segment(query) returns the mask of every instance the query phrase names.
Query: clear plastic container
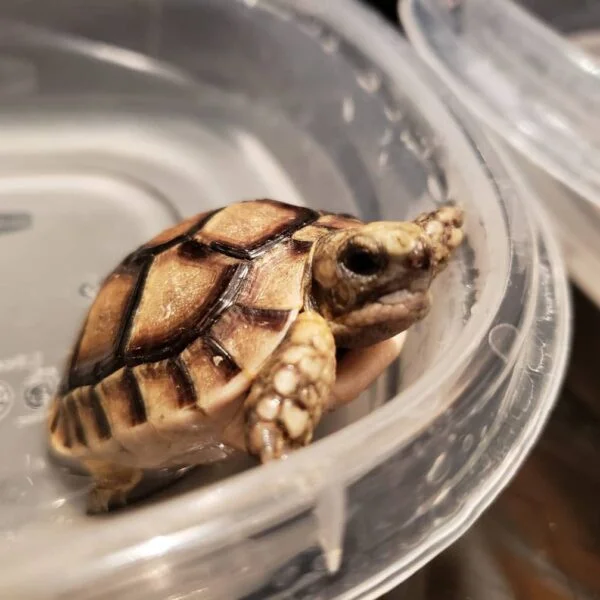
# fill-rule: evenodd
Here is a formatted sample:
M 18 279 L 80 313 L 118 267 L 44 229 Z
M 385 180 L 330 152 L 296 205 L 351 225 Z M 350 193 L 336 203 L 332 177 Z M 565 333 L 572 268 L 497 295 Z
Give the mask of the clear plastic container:
M 575 282 L 600 306 L 600 196 L 600 40 L 600 4 L 588 1 L 528 0 L 518 3 L 507 0 L 404 0 L 400 5 L 401 18 L 409 39 L 424 59 L 467 107 L 508 144 L 529 181 L 552 214 L 571 275 Z
M 404 41 L 381 20 L 355 2 L 194 0 L 144 3 L 121 0 L 40 2 L 3 2 L 0 8 L 0 132 L 0 271 L 3 275 L 0 350 L 0 597 L 5 598 L 297 598 L 371 598 L 403 580 L 459 536 L 504 487 L 536 439 L 556 397 L 568 354 L 570 303 L 562 263 L 544 217 L 503 149 L 487 138 L 457 105 L 450 111 L 435 94 L 435 82 Z M 204 468 L 128 509 L 92 519 L 83 513 L 86 478 L 63 472 L 47 460 L 43 431 L 44 410 L 76 329 L 101 276 L 130 249 L 177 219 L 210 207 L 258 195 L 379 218 L 406 218 L 449 198 L 459 201 L 468 213 L 467 240 L 451 267 L 435 285 L 436 302 L 427 320 L 410 330 L 402 356 L 359 401 L 324 424 L 318 441 L 281 463 L 255 468 L 243 461 Z

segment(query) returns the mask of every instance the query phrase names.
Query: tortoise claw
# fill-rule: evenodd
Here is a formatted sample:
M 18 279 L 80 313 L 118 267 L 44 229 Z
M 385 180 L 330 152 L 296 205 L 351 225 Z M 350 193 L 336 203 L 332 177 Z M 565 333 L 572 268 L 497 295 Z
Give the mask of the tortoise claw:
M 94 479 L 94 486 L 90 491 L 87 498 L 87 513 L 91 515 L 105 513 L 115 507 L 126 505 L 129 494 L 142 479 L 142 470 L 112 464 L 107 462 L 93 460 L 95 461 L 86 461 L 86 465 Z
M 109 511 L 111 501 L 113 494 L 111 490 L 95 487 L 89 492 L 87 499 L 87 513 L 91 515 L 101 514 Z

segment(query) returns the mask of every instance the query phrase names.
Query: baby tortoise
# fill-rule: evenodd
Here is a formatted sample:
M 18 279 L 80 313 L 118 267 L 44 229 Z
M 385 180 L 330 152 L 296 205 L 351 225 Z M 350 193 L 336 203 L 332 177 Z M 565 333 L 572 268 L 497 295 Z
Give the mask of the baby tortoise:
M 285 458 L 290 451 L 309 444 L 322 414 L 350 400 L 353 394 L 335 394 L 336 348 L 361 348 L 389 339 L 425 317 L 430 307 L 430 285 L 463 239 L 463 213 L 458 207 L 446 206 L 407 222 L 373 222 L 366 224 L 355 218 L 267 200 L 252 200 L 195 216 L 165 231 L 132 253 L 106 278 L 84 322 L 58 392 L 50 406 L 48 426 L 51 451 L 84 465 L 95 481 L 88 498 L 88 513 L 98 513 L 125 502 L 146 469 L 202 464 L 223 458 L 223 448 L 246 451 L 264 461 Z M 361 359 L 349 362 L 360 381 Z

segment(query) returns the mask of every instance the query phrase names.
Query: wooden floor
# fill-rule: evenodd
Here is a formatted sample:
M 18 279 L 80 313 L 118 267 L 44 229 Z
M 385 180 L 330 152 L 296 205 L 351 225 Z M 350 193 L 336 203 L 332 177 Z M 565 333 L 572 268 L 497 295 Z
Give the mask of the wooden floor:
M 600 311 L 578 292 L 574 291 L 575 329 L 571 362 L 561 398 L 538 444 L 511 484 L 467 535 L 404 585 L 386 596 L 385 600 L 600 600 Z

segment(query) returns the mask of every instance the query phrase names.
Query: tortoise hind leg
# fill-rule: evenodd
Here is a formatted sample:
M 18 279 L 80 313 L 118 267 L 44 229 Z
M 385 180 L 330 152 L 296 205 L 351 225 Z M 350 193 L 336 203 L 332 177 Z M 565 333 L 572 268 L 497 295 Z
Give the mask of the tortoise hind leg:
M 89 493 L 87 501 L 87 514 L 94 514 L 106 512 L 116 505 L 123 505 L 127 503 L 128 495 L 142 479 L 142 470 L 130 467 L 126 467 L 102 460 L 88 460 L 84 462 L 94 481 L 94 485 Z
M 255 381 L 244 404 L 246 445 L 249 452 L 259 457 L 262 462 L 283 458 L 291 451 L 310 443 L 315 428 L 321 417 L 334 383 L 336 362 L 334 337 L 324 318 L 313 312 L 300 313 L 280 346 L 265 364 Z

